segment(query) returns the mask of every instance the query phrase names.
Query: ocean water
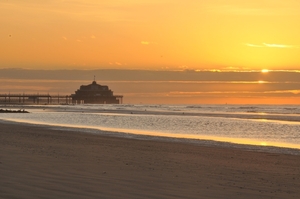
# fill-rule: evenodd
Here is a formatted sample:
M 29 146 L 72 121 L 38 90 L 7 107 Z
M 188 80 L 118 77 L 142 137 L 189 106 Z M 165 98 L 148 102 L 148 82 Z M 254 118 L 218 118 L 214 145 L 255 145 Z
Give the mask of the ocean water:
M 291 153 L 300 153 L 300 106 L 283 105 L 279 106 L 269 105 L 131 105 L 122 104 L 118 105 L 55 105 L 27 106 L 2 106 L 1 109 L 25 109 L 31 112 L 29 114 L 15 113 L 0 113 L 0 120 L 28 123 L 38 125 L 47 125 L 57 128 L 74 128 L 89 133 L 107 134 L 128 137 L 142 137 L 145 139 L 162 138 L 166 138 L 205 144 L 218 144 L 223 145 L 256 148 L 267 150 L 273 150 Z

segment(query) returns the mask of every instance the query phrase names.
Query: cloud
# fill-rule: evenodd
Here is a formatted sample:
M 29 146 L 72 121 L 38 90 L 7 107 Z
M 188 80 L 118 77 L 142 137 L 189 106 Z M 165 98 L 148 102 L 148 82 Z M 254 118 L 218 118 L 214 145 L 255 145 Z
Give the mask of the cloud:
M 257 44 L 246 43 L 243 45 L 249 46 L 247 47 L 263 48 L 290 48 L 290 49 L 294 48 L 298 48 L 300 47 L 296 45 L 292 45 L 278 44 L 271 44 L 267 43 Z
M 274 48 L 299 48 L 299 46 L 291 45 L 276 44 L 273 44 L 263 43 L 264 46 Z
M 264 46 L 263 45 L 259 45 L 247 43 L 245 45 L 249 47 L 263 48 Z
M 152 42 L 148 41 L 141 41 L 141 44 L 144 45 L 151 45 L 149 44 L 154 45 L 152 44 L 156 45 L 159 43 L 155 42 L 150 41 Z
M 262 1 L 256 0 L 254 1 L 247 1 L 249 2 L 241 1 L 229 1 L 214 3 L 216 2 L 207 3 L 207 10 L 210 12 L 214 13 L 230 15 L 249 16 L 294 16 L 299 15 L 299 4 L 296 0 L 292 2 L 288 0 L 284 1 L 280 0 L 268 0 Z
M 261 8 L 250 8 L 234 5 L 216 5 L 210 9 L 212 12 L 224 14 L 241 15 L 268 15 L 269 13 L 265 12 L 267 11 Z
M 141 44 L 144 45 L 149 45 L 151 43 L 147 41 L 141 41 Z
M 264 93 L 277 93 L 282 94 L 291 93 L 296 95 L 300 94 L 300 90 L 282 90 L 280 91 L 267 91 Z
M 125 63 L 124 64 L 119 62 L 109 62 L 109 65 L 124 66 L 128 65 Z
M 188 70 L 189 68 L 189 67 L 185 65 L 182 65 L 178 66 L 179 69 L 184 70 Z

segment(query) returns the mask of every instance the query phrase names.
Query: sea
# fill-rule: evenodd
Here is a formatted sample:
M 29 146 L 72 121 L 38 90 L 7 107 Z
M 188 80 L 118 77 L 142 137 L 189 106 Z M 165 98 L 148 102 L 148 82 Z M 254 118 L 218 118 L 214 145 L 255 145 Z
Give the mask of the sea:
M 288 154 L 300 155 L 300 105 L 230 105 L 226 104 L 222 105 L 170 105 L 118 104 L 103 104 L 99 105 L 83 104 L 71 105 L 2 105 L 0 108 L 10 110 L 25 110 L 31 112 L 27 114 L 23 113 L 0 113 L 0 120 L 3 122 L 12 122 L 25 123 L 29 125 L 43 125 L 49 128 L 74 131 L 135 139 L 165 140 L 173 142 L 186 142 L 200 145 L 239 148 L 250 150 Z

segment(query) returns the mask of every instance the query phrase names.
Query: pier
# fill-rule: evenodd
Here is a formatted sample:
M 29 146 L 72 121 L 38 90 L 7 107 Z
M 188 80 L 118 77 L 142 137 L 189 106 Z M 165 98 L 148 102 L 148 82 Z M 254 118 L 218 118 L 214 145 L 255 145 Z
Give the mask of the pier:
M 6 94 L 0 94 L 0 104 L 86 104 L 84 103 L 91 104 L 123 104 L 123 95 L 114 95 L 112 90 L 108 86 L 104 85 L 97 84 L 94 78 L 93 84 L 85 85 L 81 85 L 80 88 L 75 91 L 75 94 L 67 95 L 58 95 L 42 94 L 36 93 L 38 94 L 10 94 L 12 93 Z
M 69 95 L 62 95 L 56 94 L 58 95 L 40 94 L 28 94 L 22 93 L 24 94 L 0 94 L 0 103 L 3 104 L 69 104 L 73 103 L 72 101 L 72 97 Z
M 24 94 L 26 93 L 20 94 L 12 94 L 8 93 L 10 94 L 0 94 L 0 104 L 83 104 L 86 102 L 83 100 L 73 100 L 72 95 L 58 95 L 60 94 L 55 95 L 45 94 Z M 121 105 L 123 102 L 123 96 L 121 95 L 115 95 L 116 99 L 120 101 L 119 102 Z

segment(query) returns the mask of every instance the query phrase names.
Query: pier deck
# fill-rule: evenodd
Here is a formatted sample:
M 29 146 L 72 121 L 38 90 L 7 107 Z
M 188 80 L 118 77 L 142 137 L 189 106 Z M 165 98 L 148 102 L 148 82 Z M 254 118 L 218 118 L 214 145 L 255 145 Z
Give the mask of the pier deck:
M 0 94 L 0 103 L 3 104 L 17 103 L 18 104 L 59 104 L 63 103 L 68 104 L 73 103 L 72 101 L 72 97 L 69 95 L 59 95 L 39 94 L 28 94 L 22 93 L 24 94 Z

